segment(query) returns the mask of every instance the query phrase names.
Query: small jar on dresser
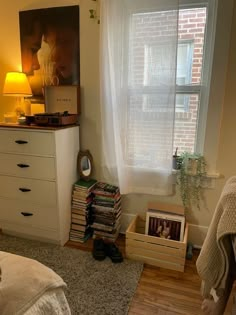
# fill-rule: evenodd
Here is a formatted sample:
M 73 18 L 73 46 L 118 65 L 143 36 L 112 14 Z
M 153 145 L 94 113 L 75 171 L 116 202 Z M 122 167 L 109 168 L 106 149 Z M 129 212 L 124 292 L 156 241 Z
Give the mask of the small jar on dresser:
M 24 236 L 29 238 L 46 240 L 63 245 L 67 242 L 69 235 L 71 219 L 71 195 L 73 183 L 78 179 L 77 170 L 77 158 L 79 150 L 79 126 L 70 126 L 59 128 L 50 127 L 46 128 L 15 125 L 10 127 L 6 124 L 0 124 L 0 228 L 5 232 L 10 234 Z

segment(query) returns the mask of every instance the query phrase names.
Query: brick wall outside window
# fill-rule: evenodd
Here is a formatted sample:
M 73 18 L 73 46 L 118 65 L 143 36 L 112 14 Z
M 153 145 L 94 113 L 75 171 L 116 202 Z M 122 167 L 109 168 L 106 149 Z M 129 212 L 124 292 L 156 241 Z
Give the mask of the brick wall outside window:
M 192 71 L 192 83 L 200 84 L 201 80 L 201 73 L 203 53 L 203 46 L 206 17 L 206 9 L 198 9 L 188 10 L 190 9 L 180 11 L 179 20 L 179 40 L 194 40 L 193 62 Z M 193 152 L 194 150 L 195 141 L 197 129 L 197 125 L 199 104 L 199 95 L 190 95 L 189 106 L 188 112 L 182 112 L 184 113 L 176 112 L 175 127 L 174 148 L 178 147 L 180 152 L 188 151 L 189 152 Z
M 129 78 L 131 86 L 142 87 L 145 80 L 144 75 L 144 63 L 145 53 L 143 47 L 146 45 L 155 45 L 160 36 L 165 37 L 171 36 L 173 28 L 175 33 L 175 20 L 171 18 L 171 12 L 169 15 L 160 12 L 148 14 L 138 15 L 133 17 L 133 39 L 131 45 L 131 56 L 130 61 L 133 73 L 133 77 Z M 143 159 L 142 153 L 146 150 L 139 144 L 148 145 L 153 141 L 152 136 L 162 139 L 162 128 L 157 128 L 155 124 L 155 115 L 162 115 L 161 104 L 156 104 L 150 101 L 149 106 L 144 106 L 145 103 L 143 95 L 139 95 L 130 99 L 130 112 L 131 112 L 129 124 L 130 128 L 135 130 L 126 141 L 130 144 L 130 151 L 127 155 L 136 155 Z M 203 46 L 206 17 L 206 11 L 203 7 L 199 9 L 189 9 L 180 11 L 179 20 L 179 40 L 182 41 L 188 40 L 193 42 L 193 57 L 191 83 L 200 84 L 203 52 Z M 190 95 L 188 105 L 184 111 L 176 111 L 175 124 L 175 131 L 173 152 L 177 146 L 179 153 L 185 151 L 193 152 L 196 137 L 199 102 L 199 95 Z M 147 117 L 148 124 L 138 129 L 136 125 L 138 122 L 134 117 L 138 107 Z M 151 151 L 149 159 L 151 164 Z M 152 132 L 156 129 L 156 135 Z M 153 155 L 157 151 L 153 149 Z M 157 109 L 155 113 L 155 105 Z M 131 114 L 134 110 L 134 115 Z M 171 24 L 173 21 L 173 27 Z

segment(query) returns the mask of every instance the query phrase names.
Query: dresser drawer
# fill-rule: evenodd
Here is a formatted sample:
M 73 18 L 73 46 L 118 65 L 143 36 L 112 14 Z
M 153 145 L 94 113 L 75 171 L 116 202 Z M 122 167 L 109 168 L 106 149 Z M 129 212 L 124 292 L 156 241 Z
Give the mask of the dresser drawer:
M 0 129 L 0 152 L 5 152 L 20 153 L 38 155 L 45 155 L 50 156 L 55 155 L 55 151 L 54 134 L 49 132 L 30 131 L 24 130 L 26 131 L 20 130 L 10 130 Z
M 20 178 L 7 176 L 0 176 L 0 197 L 22 201 L 33 202 L 36 204 L 45 205 L 49 207 L 53 207 L 57 205 L 56 190 L 56 183 L 54 182 L 40 180 Z
M 0 225 L 1 227 L 1 222 L 16 223 L 18 224 L 34 226 L 38 228 L 49 228 L 56 229 L 58 225 L 58 221 L 56 208 L 49 208 L 38 205 L 28 202 L 18 201 L 12 200 L 0 199 Z
M 41 179 L 56 180 L 55 169 L 55 157 L 41 157 L 35 156 L 15 154 L 8 154 L 0 153 L 0 174 L 11 175 L 21 177 Z

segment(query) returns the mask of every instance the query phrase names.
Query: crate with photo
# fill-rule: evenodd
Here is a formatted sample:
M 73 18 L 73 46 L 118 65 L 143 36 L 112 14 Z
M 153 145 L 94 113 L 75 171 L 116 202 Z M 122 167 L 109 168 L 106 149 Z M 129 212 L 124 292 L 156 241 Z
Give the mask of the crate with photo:
M 126 232 L 126 256 L 131 259 L 138 260 L 148 264 L 173 270 L 184 271 L 188 232 L 188 224 L 185 220 L 184 211 L 183 207 L 176 205 L 170 205 L 158 203 L 150 203 L 145 217 L 137 215 L 130 224 Z

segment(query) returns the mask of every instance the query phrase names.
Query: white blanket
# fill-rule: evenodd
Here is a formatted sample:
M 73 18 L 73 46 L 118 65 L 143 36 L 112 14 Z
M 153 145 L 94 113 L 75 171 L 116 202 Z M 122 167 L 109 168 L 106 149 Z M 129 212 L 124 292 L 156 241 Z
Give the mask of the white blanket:
M 216 296 L 215 300 L 217 300 L 217 296 L 223 296 L 226 286 L 228 280 L 232 275 L 233 266 L 235 266 L 235 259 L 232 244 L 232 236 L 236 236 L 236 176 L 232 176 L 226 183 L 216 208 L 205 240 L 199 256 L 196 262 L 197 269 L 200 276 L 204 281 L 204 285 L 202 288 L 202 293 L 205 298 L 209 298 L 210 294 L 214 293 L 213 288 L 216 292 Z
M 45 292 L 24 314 L 25 315 L 56 315 L 71 315 L 71 312 L 67 301 L 64 292 L 61 288 L 56 288 L 58 289 L 53 289 Z
M 46 293 L 57 288 L 64 288 L 66 285 L 60 276 L 56 274 L 53 270 L 34 260 L 0 251 L 0 265 L 1 271 L 0 294 L 0 315 L 18 315 L 25 314 L 34 304 L 37 301 Z

